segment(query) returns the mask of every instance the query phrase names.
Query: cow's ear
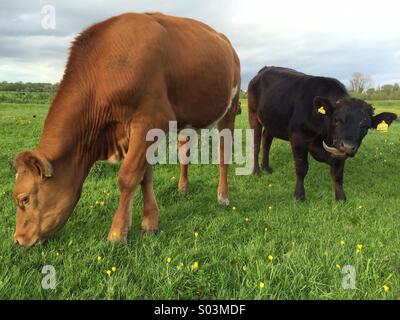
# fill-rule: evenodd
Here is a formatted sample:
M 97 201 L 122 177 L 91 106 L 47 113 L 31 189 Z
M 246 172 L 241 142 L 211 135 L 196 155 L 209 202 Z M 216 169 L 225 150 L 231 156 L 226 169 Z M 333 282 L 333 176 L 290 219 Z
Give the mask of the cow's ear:
M 385 112 L 384 112 L 372 117 L 372 128 L 376 128 L 375 129 L 384 121 L 386 122 L 386 124 L 390 126 L 394 120 L 395 121 L 397 119 L 397 115 L 393 113 Z
M 319 114 L 328 116 L 332 115 L 333 111 L 333 107 L 334 108 L 331 102 L 328 98 L 320 96 L 316 96 L 313 101 L 313 107 L 315 112 Z
M 15 156 L 14 161 L 15 166 L 17 169 L 22 166 L 26 166 L 30 170 L 43 178 L 48 178 L 52 177 L 53 171 L 52 167 L 49 161 L 40 155 L 36 152 L 30 151 L 26 151 L 20 153 Z

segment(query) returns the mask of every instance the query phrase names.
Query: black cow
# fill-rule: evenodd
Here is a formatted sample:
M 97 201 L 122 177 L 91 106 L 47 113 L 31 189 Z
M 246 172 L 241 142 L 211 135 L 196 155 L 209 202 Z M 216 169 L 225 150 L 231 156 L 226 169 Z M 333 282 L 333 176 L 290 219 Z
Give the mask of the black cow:
M 318 161 L 331 165 L 331 173 L 335 189 L 336 200 L 347 200 L 343 187 L 343 175 L 345 160 L 349 157 L 354 157 L 363 139 L 370 128 L 375 128 L 384 121 L 389 125 L 397 118 L 396 114 L 385 112 L 375 116 L 373 107 L 364 101 L 350 97 L 345 87 L 336 79 L 306 75 L 291 69 L 276 67 L 264 67 L 251 81 L 248 88 L 249 108 L 249 123 L 254 132 L 254 174 L 260 174 L 258 158 L 260 148 L 261 136 L 263 137 L 263 153 L 262 170 L 272 173 L 269 163 L 269 152 L 274 137 L 290 141 L 294 158 L 297 177 L 295 192 L 295 198 L 299 201 L 305 201 L 304 179 L 308 171 L 308 152 Z

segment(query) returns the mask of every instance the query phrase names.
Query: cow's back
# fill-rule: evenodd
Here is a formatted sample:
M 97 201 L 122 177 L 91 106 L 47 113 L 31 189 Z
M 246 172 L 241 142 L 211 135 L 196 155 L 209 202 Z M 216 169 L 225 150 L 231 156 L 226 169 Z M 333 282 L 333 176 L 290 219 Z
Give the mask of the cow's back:
M 165 49 L 165 71 L 168 81 L 168 95 L 177 116 L 178 123 L 184 126 L 188 125 L 193 127 L 200 128 L 209 125 L 209 122 L 220 117 L 221 106 L 228 107 L 232 99 L 232 93 L 238 94 L 240 89 L 240 63 L 237 55 L 227 37 L 204 24 L 195 20 L 168 16 L 161 14 L 151 14 L 153 18 L 167 30 Z
M 297 87 L 300 81 L 301 83 L 306 75 L 291 69 L 276 67 L 263 67 L 250 83 L 248 91 L 250 97 L 249 108 L 251 112 L 255 113 L 260 121 L 267 127 L 269 132 L 274 136 L 283 139 L 288 139 L 288 129 L 290 124 L 290 120 L 294 109 L 293 87 Z
M 251 82 L 249 86 L 249 94 L 254 96 L 255 103 L 252 104 L 252 112 L 256 113 L 259 119 L 270 133 L 274 136 L 283 139 L 288 140 L 292 130 L 299 128 L 305 128 L 309 122 L 311 116 L 313 104 L 313 100 L 315 96 L 329 96 L 335 101 L 339 98 L 347 95 L 346 88 L 336 79 L 312 76 L 290 69 L 274 67 L 266 67 L 260 71 L 256 77 Z
M 76 39 L 71 51 L 66 71 L 61 87 L 77 86 L 87 95 L 92 95 L 99 107 L 105 109 L 115 117 L 128 117 L 134 114 L 136 107 L 150 99 L 168 100 L 178 124 L 182 126 L 205 127 L 222 116 L 231 102 L 233 89 L 240 90 L 240 66 L 238 58 L 228 39 L 203 23 L 190 19 L 174 17 L 156 13 L 141 14 L 129 13 L 112 18 L 88 28 Z M 123 113 L 117 106 L 123 106 Z M 167 107 L 160 104 L 160 108 Z

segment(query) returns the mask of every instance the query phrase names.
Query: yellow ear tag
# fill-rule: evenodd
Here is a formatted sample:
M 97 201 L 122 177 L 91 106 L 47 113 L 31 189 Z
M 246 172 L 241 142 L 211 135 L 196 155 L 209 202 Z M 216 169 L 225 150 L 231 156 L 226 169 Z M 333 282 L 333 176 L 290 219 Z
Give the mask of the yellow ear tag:
M 382 121 L 377 127 L 377 131 L 384 133 L 387 133 L 389 128 L 389 125 L 384 121 Z
M 326 111 L 324 107 L 322 106 L 318 109 L 318 113 L 323 114 L 321 115 L 326 115 Z

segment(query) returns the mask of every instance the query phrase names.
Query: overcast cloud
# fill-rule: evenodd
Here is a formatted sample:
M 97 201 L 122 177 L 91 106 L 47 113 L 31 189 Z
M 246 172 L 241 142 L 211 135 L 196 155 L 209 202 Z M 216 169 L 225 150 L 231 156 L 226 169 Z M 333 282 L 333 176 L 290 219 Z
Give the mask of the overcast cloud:
M 266 65 L 272 65 L 290 67 L 308 73 L 335 77 L 347 84 L 353 72 L 358 71 L 371 75 L 375 85 L 400 82 L 400 25 L 398 1 L 380 0 L 349 1 L 339 0 L 334 1 L 310 0 L 295 1 L 283 0 L 276 1 L 258 0 L 204 0 L 200 1 L 184 0 L 167 1 L 155 0 L 102 0 L 98 1 L 82 0 L 49 0 L 45 1 L 1 0 L 0 5 L 0 81 L 57 82 L 61 80 L 70 42 L 81 30 L 94 23 L 120 13 L 132 11 L 138 12 L 158 11 L 174 15 L 191 17 L 202 21 L 228 36 L 237 50 L 242 62 L 243 89 L 259 69 Z M 46 30 L 41 27 L 41 10 L 44 5 L 53 5 L 56 10 L 56 30 Z

